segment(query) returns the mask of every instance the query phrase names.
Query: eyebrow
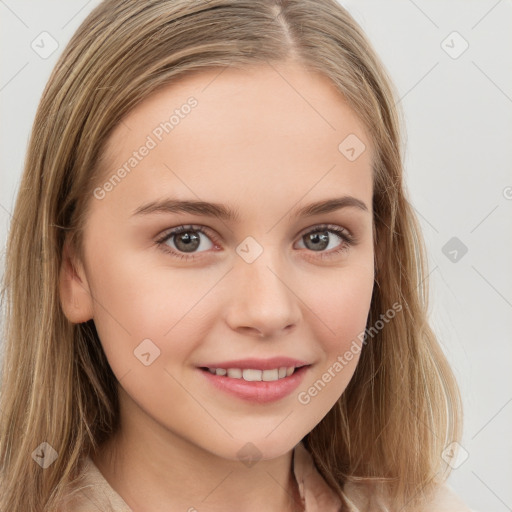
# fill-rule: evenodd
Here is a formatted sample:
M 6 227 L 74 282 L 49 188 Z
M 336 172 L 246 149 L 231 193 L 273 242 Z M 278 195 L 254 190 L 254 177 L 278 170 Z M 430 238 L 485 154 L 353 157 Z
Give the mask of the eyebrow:
M 139 207 L 133 212 L 132 216 L 159 213 L 188 213 L 197 215 L 213 217 L 228 221 L 235 222 L 239 222 L 239 215 L 237 210 L 228 207 L 222 204 L 202 201 L 188 200 L 179 200 L 168 198 L 150 202 Z M 343 196 L 313 203 L 292 212 L 292 215 L 299 217 L 306 217 L 333 212 L 340 209 L 352 207 L 364 211 L 368 212 L 368 208 L 364 202 L 352 196 Z

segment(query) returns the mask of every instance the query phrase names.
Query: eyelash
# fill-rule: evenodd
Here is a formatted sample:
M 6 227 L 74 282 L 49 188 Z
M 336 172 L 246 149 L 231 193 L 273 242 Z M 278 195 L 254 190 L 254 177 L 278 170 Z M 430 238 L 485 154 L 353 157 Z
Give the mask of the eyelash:
M 192 253 L 188 254 L 177 252 L 165 243 L 173 237 L 182 233 L 192 231 L 201 233 L 210 238 L 214 244 L 219 244 L 217 238 L 200 226 L 184 225 L 178 227 L 167 233 L 155 242 L 165 252 L 169 253 L 175 257 L 185 260 L 194 260 L 202 257 L 202 253 L 196 254 Z M 327 231 L 334 233 L 344 241 L 339 247 L 328 252 L 319 252 L 320 259 L 329 259 L 339 254 L 348 250 L 349 248 L 357 243 L 355 237 L 349 235 L 345 229 L 329 224 L 322 224 L 315 227 L 310 231 L 305 232 L 302 237 L 308 234 Z

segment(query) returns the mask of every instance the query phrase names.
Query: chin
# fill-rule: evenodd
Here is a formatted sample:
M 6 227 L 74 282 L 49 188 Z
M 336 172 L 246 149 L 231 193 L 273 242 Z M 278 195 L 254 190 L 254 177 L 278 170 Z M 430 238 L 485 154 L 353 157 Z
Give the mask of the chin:
M 286 435 L 284 439 L 276 438 L 272 439 L 272 434 L 266 437 L 261 435 L 252 437 L 246 436 L 242 439 L 232 439 L 223 445 L 216 444 L 211 451 L 228 460 L 239 461 L 245 461 L 249 467 L 259 460 L 270 460 L 278 458 L 290 452 L 300 440 L 300 438 L 295 442 L 290 440 L 290 436 Z

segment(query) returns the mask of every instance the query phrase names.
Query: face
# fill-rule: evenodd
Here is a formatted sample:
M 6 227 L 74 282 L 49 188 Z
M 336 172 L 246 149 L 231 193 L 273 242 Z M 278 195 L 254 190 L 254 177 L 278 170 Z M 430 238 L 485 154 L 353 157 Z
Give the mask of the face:
M 84 233 L 84 260 L 74 260 L 76 274 L 61 271 L 61 301 L 66 317 L 75 323 L 93 319 L 106 355 L 119 384 L 122 429 L 138 424 L 141 432 L 156 432 L 164 443 L 179 439 L 220 457 L 236 460 L 242 447 L 257 449 L 264 459 L 276 457 L 292 449 L 326 415 L 344 391 L 356 367 L 372 295 L 374 276 L 372 189 L 372 147 L 364 126 L 328 79 L 291 63 L 243 70 L 209 71 L 191 75 L 154 93 L 127 115 L 110 136 L 105 155 L 109 164 L 90 199 L 91 207 Z M 236 369 L 223 377 L 200 368 L 220 365 Z M 337 207 L 309 208 L 313 204 L 342 198 Z M 277 368 L 306 365 L 286 378 Z M 246 382 L 245 378 L 277 379 L 269 382 Z M 260 360 L 244 363 L 234 361 L 248 358 Z

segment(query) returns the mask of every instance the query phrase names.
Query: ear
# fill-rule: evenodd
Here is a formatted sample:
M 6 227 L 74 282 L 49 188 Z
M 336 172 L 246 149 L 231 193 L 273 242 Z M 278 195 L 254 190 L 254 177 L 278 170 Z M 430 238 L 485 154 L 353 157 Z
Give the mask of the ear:
M 59 282 L 60 300 L 63 311 L 68 320 L 73 323 L 80 323 L 85 322 L 93 318 L 92 298 L 82 262 L 75 255 L 66 236 L 63 249 L 63 256 L 59 276 Z

